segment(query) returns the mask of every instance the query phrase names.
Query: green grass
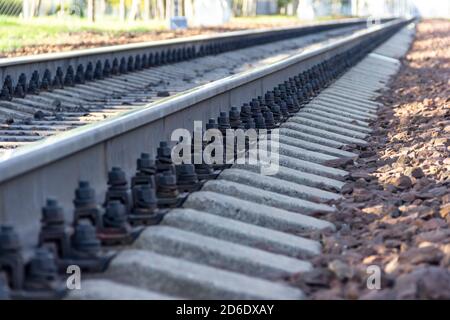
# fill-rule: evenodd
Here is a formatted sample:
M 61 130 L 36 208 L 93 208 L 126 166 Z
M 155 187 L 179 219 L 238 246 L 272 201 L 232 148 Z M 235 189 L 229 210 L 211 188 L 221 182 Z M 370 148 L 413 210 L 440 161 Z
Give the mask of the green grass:
M 163 21 L 152 21 L 148 22 L 138 21 L 130 23 L 111 20 L 106 20 L 97 24 L 93 24 L 84 19 L 69 17 L 62 19 L 55 17 L 49 17 L 35 18 L 29 21 L 25 21 L 19 18 L 11 17 L 0 17 L 0 51 L 9 51 L 16 48 L 34 44 L 51 43 L 56 43 L 62 41 L 72 33 L 87 31 L 112 34 L 119 34 L 125 32 L 146 32 L 166 29 Z

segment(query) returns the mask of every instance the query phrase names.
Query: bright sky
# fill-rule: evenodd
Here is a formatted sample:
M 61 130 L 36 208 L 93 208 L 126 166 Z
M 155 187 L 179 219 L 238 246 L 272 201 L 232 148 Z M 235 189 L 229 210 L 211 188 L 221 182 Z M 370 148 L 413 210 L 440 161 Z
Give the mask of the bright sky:
M 427 17 L 443 17 L 450 18 L 450 0 L 413 0 L 414 3 L 422 16 Z

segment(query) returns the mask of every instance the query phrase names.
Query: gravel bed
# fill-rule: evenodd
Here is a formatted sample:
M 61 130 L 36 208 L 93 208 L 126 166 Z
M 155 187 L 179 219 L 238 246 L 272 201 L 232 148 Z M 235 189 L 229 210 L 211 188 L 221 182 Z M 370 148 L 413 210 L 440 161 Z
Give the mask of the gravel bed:
M 334 203 L 338 209 L 338 213 L 316 216 L 335 223 L 338 229 L 337 233 L 313 234 L 313 238 L 322 240 L 325 253 L 314 260 L 315 270 L 305 275 L 293 277 L 290 282 L 300 287 L 313 299 L 450 299 L 450 102 L 450 20 L 427 20 L 418 25 L 416 38 L 409 53 L 404 59 L 402 68 L 380 100 L 385 106 L 379 112 L 379 119 L 373 123 L 374 133 L 367 148 L 360 150 L 360 158 L 352 164 L 342 164 L 343 168 L 351 172 L 350 178 L 344 189 L 345 199 Z M 381 290 L 368 290 L 367 285 L 369 265 L 381 267 Z

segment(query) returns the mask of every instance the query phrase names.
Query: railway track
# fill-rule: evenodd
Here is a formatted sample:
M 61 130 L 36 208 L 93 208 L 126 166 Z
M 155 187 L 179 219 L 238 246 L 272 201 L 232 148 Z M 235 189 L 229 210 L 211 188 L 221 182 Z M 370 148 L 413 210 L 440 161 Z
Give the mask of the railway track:
M 333 41 L 365 27 L 361 20 L 350 22 L 324 25 L 315 29 L 311 28 L 280 29 L 276 34 L 280 39 L 273 37 L 273 31 L 258 38 L 251 40 L 244 46 L 239 42 L 243 35 L 252 35 L 252 33 L 235 33 L 225 36 L 189 39 L 180 41 L 165 41 L 160 44 L 120 46 L 106 49 L 86 50 L 77 53 L 55 54 L 33 59 L 27 58 L 10 59 L 0 64 L 0 80 L 3 84 L 0 107 L 0 155 L 9 156 L 13 149 L 80 126 L 100 121 L 142 107 L 167 97 L 240 72 L 278 61 L 290 55 Z M 232 45 L 240 48 L 229 47 L 217 48 L 210 52 L 204 52 L 201 46 L 211 45 L 225 38 Z M 178 58 L 167 61 L 162 61 L 154 56 L 162 56 L 168 52 Z M 123 61 L 122 66 L 112 73 L 110 65 L 114 61 Z M 178 55 L 174 53 L 185 50 L 189 49 L 190 54 Z M 52 80 L 50 74 L 61 74 Z M 55 83 L 51 87 L 47 83 Z
M 299 236 L 306 230 L 334 230 L 332 223 L 311 217 L 311 213 L 336 210 L 326 202 L 340 199 L 339 191 L 345 183 L 347 172 L 336 168 L 336 163 L 357 158 L 359 149 L 365 146 L 378 105 L 373 99 L 399 67 L 398 59 L 405 53 L 412 39 L 413 30 L 406 20 L 395 20 L 367 30 L 361 30 L 324 45 L 198 88 L 111 119 L 56 135 L 28 148 L 20 148 L 0 164 L 1 215 L 3 227 L 0 232 L 0 264 L 6 272 L 0 279 L 0 292 L 6 292 L 6 282 L 13 298 L 62 297 L 65 291 L 54 271 L 64 271 L 69 265 L 79 265 L 85 274 L 82 290 L 71 291 L 68 297 L 74 299 L 107 298 L 140 299 L 190 298 L 205 299 L 295 299 L 306 298 L 300 290 L 282 282 L 290 275 L 311 270 L 310 258 L 321 253 L 321 243 Z M 246 164 L 209 166 L 204 164 L 171 166 L 171 147 L 165 143 L 175 129 L 182 128 L 193 131 L 195 120 L 208 121 L 220 112 L 218 122 L 210 121 L 209 126 L 223 130 L 243 127 L 274 130 L 278 145 L 279 170 L 273 175 L 259 175 L 260 167 Z M 244 103 L 249 103 L 240 109 L 232 108 Z

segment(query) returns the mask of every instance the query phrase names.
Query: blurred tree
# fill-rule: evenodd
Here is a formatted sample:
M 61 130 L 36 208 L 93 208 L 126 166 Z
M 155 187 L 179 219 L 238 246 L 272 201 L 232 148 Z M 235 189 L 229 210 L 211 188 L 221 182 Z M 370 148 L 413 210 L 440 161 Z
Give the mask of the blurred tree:
M 165 15 L 165 0 L 157 0 L 156 6 L 157 8 L 157 17 L 160 19 L 164 19 Z
M 256 14 L 257 4 L 257 0 L 243 0 L 242 3 L 242 15 L 247 16 L 255 16 Z
M 126 5 L 125 0 L 120 0 L 119 3 L 119 19 L 122 21 L 126 20 L 125 19 L 126 9 Z
M 137 18 L 139 11 L 140 0 L 132 0 L 131 6 L 128 17 L 128 20 L 135 20 Z
M 96 4 L 95 0 L 88 0 L 87 3 L 87 15 L 88 21 L 93 22 L 95 22 L 95 12 Z
M 192 20 L 194 17 L 194 3 L 192 3 L 196 0 L 184 0 L 184 14 L 186 17 L 188 21 L 192 21 Z
M 144 21 L 148 21 L 150 18 L 150 0 L 144 0 L 142 6 L 142 18 Z
M 277 0 L 278 9 L 280 14 L 285 14 L 287 13 L 287 9 L 288 5 L 292 4 L 293 2 L 293 0 Z
M 242 14 L 242 0 L 233 0 L 232 3 L 232 11 L 234 16 L 241 16 Z

